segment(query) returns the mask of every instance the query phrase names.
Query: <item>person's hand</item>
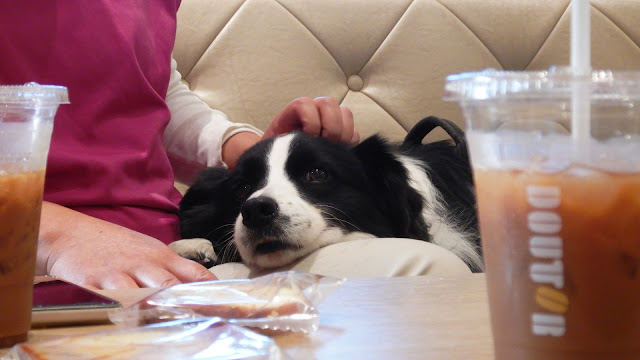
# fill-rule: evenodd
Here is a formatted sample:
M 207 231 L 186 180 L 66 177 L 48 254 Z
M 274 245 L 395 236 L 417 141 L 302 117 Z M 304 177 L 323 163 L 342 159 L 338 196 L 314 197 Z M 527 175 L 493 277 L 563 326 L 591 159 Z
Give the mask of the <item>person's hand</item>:
M 193 261 L 182 258 L 157 239 L 148 236 L 106 221 L 100 220 L 52 203 L 43 203 L 36 271 L 38 275 L 46 274 L 59 277 L 86 287 L 96 289 L 150 287 L 164 287 L 184 282 L 215 280 L 215 276 L 203 266 Z
M 264 139 L 288 133 L 295 130 L 301 130 L 311 135 L 324 137 L 334 141 L 355 145 L 360 141 L 360 135 L 354 127 L 353 114 L 348 107 L 340 105 L 333 97 L 321 97 L 313 99 L 306 97 L 293 100 L 281 111 L 277 114 L 265 131 L 262 137 Z M 222 159 L 230 169 L 234 169 L 238 159 L 244 151 L 262 139 L 257 135 L 250 132 L 240 132 L 229 138 L 222 146 Z
M 349 108 L 345 106 L 341 106 L 334 98 L 328 97 L 321 97 L 313 99 L 305 97 L 296 99 L 291 102 L 279 113 L 276 116 L 265 131 L 263 138 L 271 137 L 287 133 L 294 130 L 301 130 L 311 135 L 324 137 L 333 141 L 354 144 L 358 143 L 360 139 L 359 133 L 354 128 L 353 114 Z

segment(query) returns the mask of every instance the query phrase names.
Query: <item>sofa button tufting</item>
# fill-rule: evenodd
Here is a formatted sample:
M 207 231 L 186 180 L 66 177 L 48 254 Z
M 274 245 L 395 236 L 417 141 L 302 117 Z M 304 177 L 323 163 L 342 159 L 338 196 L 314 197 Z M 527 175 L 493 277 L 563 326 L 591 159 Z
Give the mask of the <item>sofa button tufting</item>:
M 352 75 L 348 77 L 347 81 L 347 85 L 350 90 L 355 91 L 361 91 L 364 86 L 364 82 L 362 78 L 358 75 Z

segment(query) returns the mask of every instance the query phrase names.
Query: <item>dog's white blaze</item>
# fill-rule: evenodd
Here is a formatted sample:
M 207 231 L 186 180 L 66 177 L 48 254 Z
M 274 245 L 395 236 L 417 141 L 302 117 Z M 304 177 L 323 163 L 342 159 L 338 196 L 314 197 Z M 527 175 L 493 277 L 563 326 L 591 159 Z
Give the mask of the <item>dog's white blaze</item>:
M 266 158 L 268 172 L 265 186 L 251 195 L 250 198 L 261 196 L 268 196 L 277 202 L 280 216 L 288 220 L 283 239 L 301 247 L 297 250 L 289 249 L 268 254 L 260 255 L 252 254 L 251 244 L 247 244 L 247 231 L 242 222 L 242 214 L 236 219 L 235 230 L 236 244 L 243 259 L 253 265 L 264 268 L 269 268 L 284 265 L 312 252 L 321 247 L 341 241 L 344 237 L 344 232 L 340 229 L 328 226 L 320 211 L 311 204 L 303 200 L 294 184 L 287 174 L 285 168 L 294 134 L 289 134 L 275 139 L 275 140 Z
M 422 214 L 425 223 L 430 224 L 429 234 L 431 235 L 433 243 L 442 247 L 450 251 L 459 257 L 464 261 L 476 265 L 479 269 L 483 269 L 483 262 L 481 257 L 469 237 L 459 230 L 448 220 L 452 218 L 445 207 L 440 194 L 431 181 L 426 173 L 425 165 L 421 162 L 412 158 L 400 155 L 398 159 L 407 170 L 409 185 L 424 198 Z

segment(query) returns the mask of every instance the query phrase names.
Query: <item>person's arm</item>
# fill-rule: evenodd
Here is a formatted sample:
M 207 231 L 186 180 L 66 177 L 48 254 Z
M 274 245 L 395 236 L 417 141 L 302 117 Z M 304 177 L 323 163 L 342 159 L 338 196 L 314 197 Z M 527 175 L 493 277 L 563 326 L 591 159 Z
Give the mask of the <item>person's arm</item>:
M 206 166 L 227 166 L 233 169 L 239 156 L 248 148 L 263 138 L 284 134 L 294 130 L 301 130 L 313 135 L 326 137 L 332 140 L 353 144 L 359 142 L 359 133 L 354 129 L 353 116 L 349 108 L 340 105 L 335 99 L 328 97 L 311 98 L 303 97 L 293 100 L 281 111 L 276 115 L 264 133 L 251 125 L 231 122 L 222 111 L 212 109 L 187 87 L 182 81 L 181 75 L 177 70 L 177 62 L 172 58 L 171 76 L 166 99 L 167 104 L 171 112 L 171 120 L 165 131 L 163 140 L 178 180 L 189 184 L 197 172 Z
M 303 97 L 294 100 L 278 113 L 264 133 L 262 139 L 283 134 L 296 130 L 301 130 L 311 135 L 325 137 L 333 141 L 354 144 L 359 143 L 359 133 L 354 129 L 353 116 L 349 108 L 340 105 L 334 98 L 322 97 L 314 99 Z M 251 132 L 239 132 L 226 140 L 222 147 L 222 160 L 230 169 L 234 168 L 238 159 L 243 152 L 262 138 L 256 134 Z
M 166 98 L 166 102 L 171 112 L 171 119 L 164 133 L 163 141 L 178 180 L 189 184 L 195 174 L 206 166 L 214 167 L 223 166 L 233 166 L 240 152 L 259 140 L 262 134 L 260 130 L 248 124 L 231 122 L 223 112 L 211 108 L 204 102 L 183 83 L 181 75 L 177 70 L 177 63 L 172 58 L 171 65 L 171 76 Z
M 37 257 L 36 274 L 57 276 L 77 284 L 96 289 L 144 287 L 163 287 L 184 282 L 215 280 L 215 276 L 204 267 L 192 261 L 182 258 L 157 239 L 111 223 L 89 216 L 50 202 L 43 202 Z

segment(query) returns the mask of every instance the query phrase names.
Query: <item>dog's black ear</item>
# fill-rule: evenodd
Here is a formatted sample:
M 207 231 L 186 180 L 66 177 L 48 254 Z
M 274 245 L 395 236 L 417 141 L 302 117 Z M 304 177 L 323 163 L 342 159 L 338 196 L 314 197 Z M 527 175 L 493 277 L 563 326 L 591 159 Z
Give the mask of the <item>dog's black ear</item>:
M 220 208 L 221 204 L 227 204 L 231 205 L 235 200 L 232 194 L 232 187 L 230 179 L 232 173 L 230 170 L 222 168 L 208 168 L 200 172 L 193 184 L 186 192 L 180 204 L 179 210 L 180 226 L 180 230 L 182 238 L 205 238 L 209 230 L 211 217 L 216 215 Z
M 372 136 L 363 141 L 352 149 L 353 153 L 357 156 L 363 166 L 375 194 L 380 210 L 389 220 L 393 233 L 388 236 L 414 238 L 427 240 L 423 222 L 421 217 L 422 203 L 421 198 L 417 192 L 409 186 L 407 170 L 397 159 L 393 145 L 378 136 Z
M 231 171 L 224 168 L 207 168 L 199 173 L 194 182 L 188 189 L 183 198 L 180 205 L 182 211 L 182 208 L 187 209 L 209 202 L 211 198 L 224 189 L 231 186 L 228 181 L 231 175 Z

